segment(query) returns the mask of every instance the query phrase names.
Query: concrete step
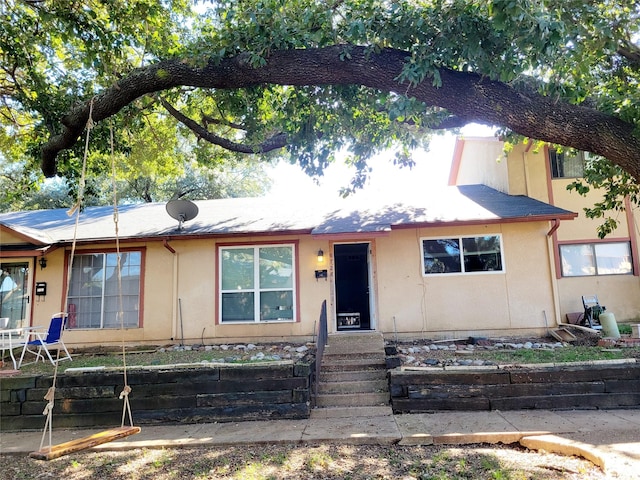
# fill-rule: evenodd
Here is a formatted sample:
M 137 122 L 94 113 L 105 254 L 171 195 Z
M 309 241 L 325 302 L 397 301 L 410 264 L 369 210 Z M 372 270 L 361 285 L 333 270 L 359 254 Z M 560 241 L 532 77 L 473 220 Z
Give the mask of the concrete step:
M 342 361 L 328 362 L 322 362 L 321 367 L 321 372 L 335 372 L 358 371 L 377 371 L 382 370 L 386 371 L 386 363 L 384 362 L 374 363 L 358 361 L 340 360 Z
M 326 345 L 324 351 L 325 354 L 342 354 L 351 355 L 356 354 L 377 353 L 384 352 L 384 347 L 381 343 L 367 344 L 360 344 L 355 342 L 352 344 L 343 344 L 339 345 L 333 344 Z
M 384 352 L 384 341 L 381 334 L 350 334 L 348 335 L 335 335 L 329 336 L 325 348 L 325 353 L 334 354 L 350 354 L 365 353 Z
M 360 364 L 364 365 L 371 364 L 375 365 L 382 364 L 386 364 L 384 355 L 376 354 L 378 355 L 358 356 L 344 356 L 340 355 L 336 356 L 330 355 L 324 355 L 322 358 L 322 364 L 335 364 L 356 365 Z
M 353 360 L 372 361 L 383 361 L 385 358 L 384 352 L 379 350 L 374 352 L 358 353 L 333 353 L 325 351 L 323 355 L 323 361 Z
M 371 393 L 388 392 L 388 384 L 385 378 L 384 380 L 368 380 L 360 381 L 338 382 L 320 382 L 318 385 L 318 390 L 319 394 L 339 394 L 362 393 Z
M 338 394 L 318 394 L 316 397 L 316 407 L 352 407 L 375 406 L 384 406 L 389 405 L 390 397 L 388 392 L 379 392 L 377 393 Z
M 391 406 L 365 406 L 361 407 L 333 407 L 315 408 L 311 410 L 310 417 L 312 419 L 345 418 L 364 417 L 383 417 L 392 416 L 393 412 Z
M 358 381 L 377 380 L 381 380 L 387 383 L 387 372 L 383 369 L 371 369 L 367 370 L 332 371 L 321 371 L 319 378 L 320 382 L 347 382 Z
M 378 332 L 345 332 L 329 334 L 327 338 L 327 343 L 334 343 L 338 344 L 345 343 L 352 343 L 355 341 L 363 343 L 370 342 L 384 342 L 382 334 Z

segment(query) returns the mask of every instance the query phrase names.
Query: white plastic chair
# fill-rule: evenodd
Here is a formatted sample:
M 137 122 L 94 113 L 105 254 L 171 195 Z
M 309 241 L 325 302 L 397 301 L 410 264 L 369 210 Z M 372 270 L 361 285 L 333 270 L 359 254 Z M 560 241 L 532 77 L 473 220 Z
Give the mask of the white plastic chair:
M 15 328 L 13 329 L 0 329 L 0 349 L 1 353 L 0 360 L 5 359 L 5 352 L 8 351 L 13 364 L 14 369 L 19 368 L 14 352 L 15 349 L 20 348 L 24 349 L 29 329 L 21 328 Z

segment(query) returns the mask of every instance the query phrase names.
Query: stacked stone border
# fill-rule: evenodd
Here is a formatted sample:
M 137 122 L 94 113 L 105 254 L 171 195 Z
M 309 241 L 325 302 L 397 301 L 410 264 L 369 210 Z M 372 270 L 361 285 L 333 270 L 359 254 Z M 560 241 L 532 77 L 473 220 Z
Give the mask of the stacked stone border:
M 398 368 L 389 371 L 391 402 L 394 413 L 416 413 L 445 410 L 485 411 L 494 410 L 545 409 L 607 409 L 640 407 L 640 365 L 633 360 L 629 360 L 553 365 L 537 365 L 494 367 Z
M 135 425 L 244 421 L 251 420 L 295 419 L 309 418 L 310 413 L 312 376 L 315 371 L 315 358 L 306 358 L 296 362 L 267 363 L 259 365 L 184 365 L 148 367 L 128 371 L 128 383 L 132 389 L 130 399 Z M 123 386 L 123 373 L 114 369 L 58 374 L 53 417 L 53 428 L 120 426 L 122 414 L 122 400 L 118 399 Z M 0 379 L 0 431 L 42 429 L 45 418 L 42 414 L 46 404 L 44 397 L 52 383 L 52 376 L 19 376 Z

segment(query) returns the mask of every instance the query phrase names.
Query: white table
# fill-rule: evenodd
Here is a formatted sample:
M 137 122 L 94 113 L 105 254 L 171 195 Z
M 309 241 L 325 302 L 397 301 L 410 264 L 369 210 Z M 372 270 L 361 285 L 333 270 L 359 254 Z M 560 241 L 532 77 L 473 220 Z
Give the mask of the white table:
M 17 362 L 13 350 L 20 347 L 24 350 L 27 345 L 26 341 L 28 334 L 33 327 L 25 327 L 21 328 L 5 329 L 0 329 L 0 347 L 3 359 L 7 349 L 13 362 L 14 369 L 17 369 Z

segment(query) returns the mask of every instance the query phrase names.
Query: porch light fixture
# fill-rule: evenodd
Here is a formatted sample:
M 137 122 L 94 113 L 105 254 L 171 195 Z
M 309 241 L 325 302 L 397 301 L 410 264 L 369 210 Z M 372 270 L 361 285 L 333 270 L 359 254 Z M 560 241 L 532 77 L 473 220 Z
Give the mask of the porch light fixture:
M 41 257 L 39 261 L 39 264 L 41 268 L 41 270 L 47 267 L 47 261 L 45 257 Z
M 318 263 L 322 263 L 324 260 L 324 253 L 322 249 L 319 249 L 317 253 L 317 259 Z

